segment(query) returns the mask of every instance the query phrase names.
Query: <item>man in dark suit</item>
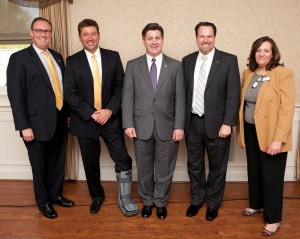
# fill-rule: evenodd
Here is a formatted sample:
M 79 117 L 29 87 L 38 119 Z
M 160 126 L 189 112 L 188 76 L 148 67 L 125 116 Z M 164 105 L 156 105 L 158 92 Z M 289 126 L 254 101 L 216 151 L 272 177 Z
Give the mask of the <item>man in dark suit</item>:
M 187 210 L 186 215 L 190 217 L 195 216 L 198 212 L 199 208 L 202 207 L 205 195 L 207 195 L 207 202 L 206 221 L 213 221 L 218 215 L 218 209 L 220 206 L 223 198 L 230 145 L 230 138 L 232 131 L 232 127 L 236 125 L 240 94 L 240 79 L 237 60 L 236 56 L 217 50 L 215 46 L 216 27 L 213 23 L 205 22 L 200 22 L 195 28 L 196 40 L 199 50 L 183 58 L 182 62 L 183 66 L 187 97 L 186 118 L 186 141 L 188 157 L 188 173 L 190 178 L 191 186 L 192 203 Z M 205 149 L 208 155 L 209 169 L 207 180 L 205 172 Z
M 70 207 L 74 206 L 74 202 L 65 198 L 62 196 L 64 175 L 66 154 L 66 144 L 67 130 L 66 105 L 63 101 L 62 84 L 62 77 L 64 70 L 64 64 L 62 56 L 58 53 L 48 48 L 50 43 L 52 27 L 51 23 L 46 19 L 39 17 L 32 21 L 30 33 L 32 40 L 32 45 L 25 49 L 13 54 L 10 58 L 7 70 L 7 87 L 8 95 L 11 105 L 16 130 L 19 130 L 27 149 L 32 170 L 36 203 L 44 216 L 51 219 L 57 217 L 57 213 L 51 204 L 58 204 L 65 207 Z
M 185 90 L 181 63 L 163 54 L 162 51 L 164 36 L 163 28 L 157 23 L 151 23 L 146 25 L 142 32 L 143 41 L 146 49 L 146 54 L 128 62 L 125 75 L 123 94 L 122 113 L 123 111 L 123 127 L 127 136 L 134 139 L 134 144 L 138 173 L 138 191 L 144 205 L 142 210 L 141 215 L 146 218 L 151 216 L 153 206 L 157 206 L 157 217 L 160 219 L 165 219 L 167 215 L 167 211 L 166 207 L 178 152 L 179 141 L 184 137 L 185 117 Z
M 118 52 L 105 49 L 99 47 L 100 36 L 98 23 L 91 19 L 85 19 L 78 24 L 79 39 L 85 49 L 67 58 L 64 87 L 66 99 L 71 108 L 70 133 L 77 136 L 79 142 L 89 190 L 93 202 L 90 207 L 90 213 L 94 214 L 99 211 L 105 196 L 103 188 L 100 181 L 100 168 L 99 159 L 101 150 L 99 137 L 101 136 L 107 146 L 110 155 L 115 163 L 115 169 L 119 186 L 118 205 L 125 216 L 130 216 L 138 214 L 138 209 L 131 195 L 132 165 L 132 160 L 128 153 L 125 145 L 124 134 L 122 128 L 121 105 L 124 74 L 122 63 Z

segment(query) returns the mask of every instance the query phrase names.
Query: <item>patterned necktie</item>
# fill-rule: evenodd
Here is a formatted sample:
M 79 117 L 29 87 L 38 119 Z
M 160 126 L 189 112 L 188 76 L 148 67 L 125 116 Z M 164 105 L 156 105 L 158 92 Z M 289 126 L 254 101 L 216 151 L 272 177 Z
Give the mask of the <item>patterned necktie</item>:
M 96 58 L 96 55 L 92 55 L 92 65 L 93 69 L 92 69 L 94 85 L 94 105 L 95 109 L 100 110 L 102 107 L 102 85 L 99 68 L 98 65 Z
M 44 56 L 45 55 L 47 63 L 50 73 L 54 92 L 56 100 L 56 106 L 58 110 L 62 110 L 61 109 L 63 105 L 62 91 L 59 79 L 58 74 L 55 67 L 53 62 L 48 52 L 47 51 L 43 51 Z
M 203 55 L 202 58 L 203 61 L 201 67 L 200 66 L 199 76 L 197 80 L 195 94 L 196 92 L 195 99 L 195 110 L 198 114 L 201 117 L 204 113 L 204 95 L 207 79 L 206 80 L 207 64 L 207 56 Z
M 153 89 L 154 93 L 155 92 L 157 84 L 157 67 L 155 63 L 156 59 L 154 57 L 152 60 L 152 64 L 150 70 L 150 75 Z

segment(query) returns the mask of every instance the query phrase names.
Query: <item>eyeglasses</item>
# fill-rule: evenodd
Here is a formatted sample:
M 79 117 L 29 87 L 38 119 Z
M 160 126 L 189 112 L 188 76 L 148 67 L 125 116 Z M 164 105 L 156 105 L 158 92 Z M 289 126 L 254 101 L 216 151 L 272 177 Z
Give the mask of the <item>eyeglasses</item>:
M 259 76 L 259 78 L 253 83 L 252 87 L 253 89 L 257 87 L 260 81 L 261 82 L 263 80 L 264 76 L 263 75 Z
M 43 34 L 44 33 L 46 35 L 50 35 L 52 31 L 47 29 L 46 30 L 40 29 L 32 29 L 32 31 L 34 31 L 38 34 Z

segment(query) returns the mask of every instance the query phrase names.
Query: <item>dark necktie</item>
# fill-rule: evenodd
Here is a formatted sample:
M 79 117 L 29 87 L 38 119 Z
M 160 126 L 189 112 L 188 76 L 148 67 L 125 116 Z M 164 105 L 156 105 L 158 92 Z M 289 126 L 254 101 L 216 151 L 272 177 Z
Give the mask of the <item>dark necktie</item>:
M 150 75 L 153 89 L 154 93 L 155 92 L 157 84 L 157 67 L 155 63 L 156 59 L 154 57 L 152 60 L 152 64 L 150 70 Z

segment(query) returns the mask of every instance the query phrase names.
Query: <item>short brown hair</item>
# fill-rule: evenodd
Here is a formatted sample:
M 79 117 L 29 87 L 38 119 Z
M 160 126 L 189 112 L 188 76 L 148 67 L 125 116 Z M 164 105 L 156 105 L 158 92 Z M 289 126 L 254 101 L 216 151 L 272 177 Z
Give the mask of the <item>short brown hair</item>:
M 84 27 L 91 26 L 95 26 L 97 30 L 98 34 L 99 32 L 99 27 L 96 21 L 92 19 L 85 19 L 81 21 L 78 25 L 78 33 L 80 36 L 81 30 Z
M 36 17 L 36 19 L 35 17 L 31 23 L 31 30 L 33 30 L 33 28 L 34 24 L 38 21 L 44 21 L 48 23 L 50 26 L 52 31 L 52 26 L 51 22 L 47 19 L 42 17 Z
M 157 23 L 150 23 L 146 25 L 142 31 L 142 38 L 145 39 L 147 32 L 151 30 L 159 30 L 161 34 L 162 38 L 164 38 L 164 31 L 162 27 Z
M 198 29 L 202 26 L 212 27 L 214 33 L 214 37 L 216 36 L 217 30 L 216 26 L 212 23 L 210 22 L 200 22 L 196 25 L 195 30 L 196 38 L 198 35 Z

